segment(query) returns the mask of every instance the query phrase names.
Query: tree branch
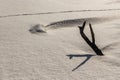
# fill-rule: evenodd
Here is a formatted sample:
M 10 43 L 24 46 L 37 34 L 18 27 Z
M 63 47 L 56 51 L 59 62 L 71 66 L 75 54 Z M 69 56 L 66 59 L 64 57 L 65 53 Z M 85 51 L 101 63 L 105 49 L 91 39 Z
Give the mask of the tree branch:
M 78 27 L 80 31 L 80 33 L 82 37 L 86 42 L 94 51 L 97 55 L 102 56 L 104 55 L 100 49 L 96 46 L 95 42 L 95 38 L 93 30 L 91 24 L 89 24 L 90 29 L 92 38 L 92 43 L 85 34 L 84 31 L 85 26 L 86 22 L 85 20 L 82 26 L 78 26 Z
M 95 37 L 91 24 L 89 24 L 90 30 L 91 31 L 92 43 L 96 44 L 95 43 Z

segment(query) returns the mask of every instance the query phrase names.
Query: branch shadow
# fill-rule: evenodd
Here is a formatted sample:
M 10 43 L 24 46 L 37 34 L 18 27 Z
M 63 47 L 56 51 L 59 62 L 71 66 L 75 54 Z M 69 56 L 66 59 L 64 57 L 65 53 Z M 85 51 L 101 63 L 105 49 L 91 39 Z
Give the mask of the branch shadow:
M 68 54 L 70 55 L 65 55 L 69 57 L 69 59 L 72 59 L 74 57 L 86 57 L 86 59 L 77 66 L 75 68 L 74 67 L 72 71 L 75 71 L 76 70 L 83 65 L 94 56 L 96 55 L 88 54 L 82 54 L 84 55 L 76 54 Z

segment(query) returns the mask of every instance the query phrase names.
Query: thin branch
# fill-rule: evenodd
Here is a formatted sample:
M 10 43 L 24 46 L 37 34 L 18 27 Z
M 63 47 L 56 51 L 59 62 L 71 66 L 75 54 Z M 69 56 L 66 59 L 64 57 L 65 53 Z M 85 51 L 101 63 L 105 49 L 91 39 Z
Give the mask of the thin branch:
M 90 30 L 91 31 L 92 43 L 96 44 L 95 43 L 95 37 L 91 24 L 89 24 Z
M 85 20 L 82 26 L 78 26 L 81 31 L 83 32 L 86 24 L 86 22 Z
M 78 25 L 80 32 L 80 33 L 82 37 L 86 42 L 93 50 L 97 55 L 102 56 L 104 55 L 100 49 L 99 49 L 95 43 L 95 38 L 93 30 L 91 24 L 89 24 L 90 29 L 92 38 L 92 42 L 90 41 L 83 31 L 84 31 L 85 26 L 86 22 L 87 21 L 85 21 L 82 26 L 83 27 L 79 26 Z
M 85 34 L 84 31 L 83 33 L 86 23 L 86 22 L 85 20 L 82 26 L 83 27 L 78 26 L 80 30 L 80 33 L 84 40 L 90 45 L 91 45 L 91 42 Z

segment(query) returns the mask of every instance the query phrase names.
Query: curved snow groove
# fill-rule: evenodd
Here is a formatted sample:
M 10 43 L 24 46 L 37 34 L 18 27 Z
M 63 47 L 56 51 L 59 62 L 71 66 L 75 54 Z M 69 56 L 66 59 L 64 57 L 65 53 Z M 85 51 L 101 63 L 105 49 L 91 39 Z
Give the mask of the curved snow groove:
M 92 10 L 77 10 L 63 11 L 54 12 L 50 12 L 36 13 L 27 13 L 21 14 L 23 13 L 19 14 L 11 15 L 0 16 L 0 18 L 12 17 L 23 16 L 37 15 L 51 14 L 56 14 L 63 13 L 67 13 L 80 12 L 84 12 L 97 11 L 116 11 L 120 10 L 119 8 L 117 9 L 106 9 Z

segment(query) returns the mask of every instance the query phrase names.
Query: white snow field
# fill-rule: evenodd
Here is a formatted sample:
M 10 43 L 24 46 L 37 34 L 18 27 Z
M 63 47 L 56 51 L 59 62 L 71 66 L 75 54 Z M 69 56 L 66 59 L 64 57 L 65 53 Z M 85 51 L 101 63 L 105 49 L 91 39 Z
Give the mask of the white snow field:
M 120 22 L 120 0 L 0 0 L 0 80 L 120 80 Z M 82 26 L 83 21 L 87 21 L 87 24 L 91 23 L 94 31 L 97 45 L 102 51 L 106 55 L 102 56 L 97 56 L 94 52 L 83 39 L 80 34 L 77 26 Z M 91 39 L 90 31 L 88 25 L 86 25 L 85 31 L 88 37 Z M 43 25 L 40 28 L 44 30 L 42 33 L 39 29 L 39 26 Z M 34 29 L 31 33 L 30 29 Z M 83 62 L 87 59 L 90 59 L 85 62 Z M 72 56 L 71 60 L 69 56 Z M 35 29 L 34 27 L 38 25 Z

